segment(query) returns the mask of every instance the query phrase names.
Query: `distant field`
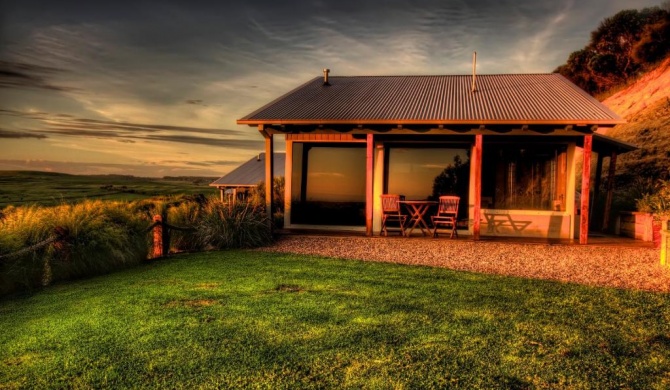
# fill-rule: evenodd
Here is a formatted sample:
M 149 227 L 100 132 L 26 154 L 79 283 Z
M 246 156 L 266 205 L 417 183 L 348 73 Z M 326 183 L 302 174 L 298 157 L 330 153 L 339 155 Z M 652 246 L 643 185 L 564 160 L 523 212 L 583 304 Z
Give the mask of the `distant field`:
M 216 189 L 207 185 L 217 178 L 194 177 L 184 178 L 144 178 L 128 176 L 109 175 L 91 176 L 44 172 L 28 171 L 0 171 L 0 208 L 11 205 L 38 204 L 47 206 L 65 202 L 71 202 L 86 199 L 125 200 L 135 200 L 164 195 L 193 194 L 213 195 L 217 193 Z

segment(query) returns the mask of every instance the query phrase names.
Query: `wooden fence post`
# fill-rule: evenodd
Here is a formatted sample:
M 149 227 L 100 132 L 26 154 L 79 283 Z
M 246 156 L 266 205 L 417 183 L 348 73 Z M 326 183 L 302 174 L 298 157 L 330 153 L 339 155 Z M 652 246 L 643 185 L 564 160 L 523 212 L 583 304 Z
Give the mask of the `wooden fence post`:
M 661 266 L 670 266 L 668 259 L 668 247 L 670 243 L 670 230 L 666 230 L 667 226 L 667 221 L 665 221 L 661 231 L 661 238 L 660 261 Z
M 153 219 L 154 223 L 153 232 L 153 243 L 152 258 L 158 258 L 163 257 L 164 253 L 163 252 L 163 226 L 162 224 L 163 220 L 161 215 L 155 215 Z

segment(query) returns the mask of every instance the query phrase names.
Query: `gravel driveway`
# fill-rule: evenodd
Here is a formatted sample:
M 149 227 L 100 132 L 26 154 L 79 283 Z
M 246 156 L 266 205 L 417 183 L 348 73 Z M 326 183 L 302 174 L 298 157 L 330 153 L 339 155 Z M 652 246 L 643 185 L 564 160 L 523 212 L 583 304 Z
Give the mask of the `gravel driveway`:
M 259 249 L 265 251 L 284 252 L 317 255 L 329 257 L 441 267 L 457 270 L 540 279 L 546 279 L 590 285 L 663 292 L 670 292 L 670 268 L 659 265 L 660 254 L 658 249 L 621 247 L 511 243 L 423 238 L 336 236 L 288 235 L 280 237 L 273 245 Z

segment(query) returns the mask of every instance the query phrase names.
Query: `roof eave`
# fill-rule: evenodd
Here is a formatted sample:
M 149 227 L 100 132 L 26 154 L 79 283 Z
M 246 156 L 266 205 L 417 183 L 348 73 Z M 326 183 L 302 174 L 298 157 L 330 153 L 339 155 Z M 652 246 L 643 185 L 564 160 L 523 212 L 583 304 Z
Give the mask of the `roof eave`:
M 592 120 L 593 119 L 585 120 L 576 119 L 564 120 L 430 120 L 378 119 L 343 120 L 325 119 L 312 119 L 308 120 L 294 119 L 265 119 L 261 120 L 249 119 L 238 119 L 236 124 L 253 126 L 264 125 L 477 125 L 566 125 L 589 126 L 594 125 L 606 127 L 626 123 L 624 119 Z

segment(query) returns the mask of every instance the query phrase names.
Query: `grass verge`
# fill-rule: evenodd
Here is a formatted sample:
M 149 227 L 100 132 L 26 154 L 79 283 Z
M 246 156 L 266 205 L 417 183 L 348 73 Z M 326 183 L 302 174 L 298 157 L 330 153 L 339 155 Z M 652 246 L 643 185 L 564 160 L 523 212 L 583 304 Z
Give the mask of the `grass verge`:
M 54 286 L 33 295 L 3 299 L 0 306 L 0 388 L 134 387 L 383 388 L 429 388 L 433 387 L 492 388 L 667 388 L 670 384 L 670 295 L 588 287 L 559 283 L 458 272 L 442 269 L 233 250 L 185 255 L 89 280 Z

